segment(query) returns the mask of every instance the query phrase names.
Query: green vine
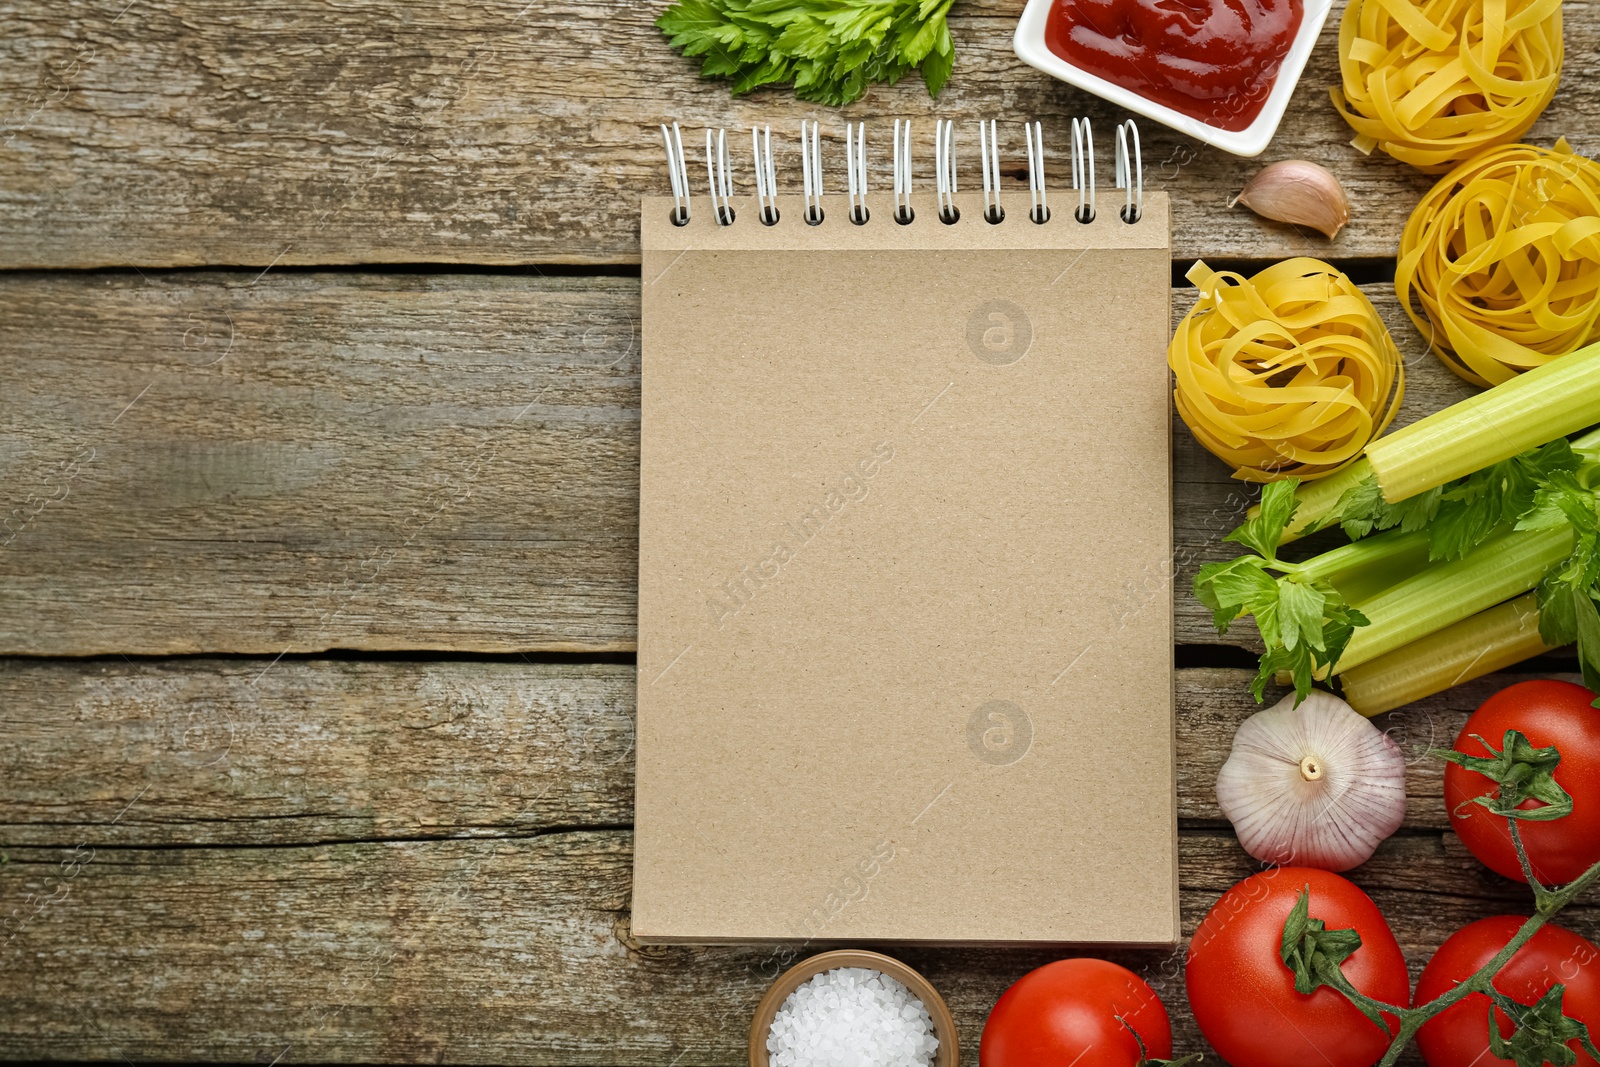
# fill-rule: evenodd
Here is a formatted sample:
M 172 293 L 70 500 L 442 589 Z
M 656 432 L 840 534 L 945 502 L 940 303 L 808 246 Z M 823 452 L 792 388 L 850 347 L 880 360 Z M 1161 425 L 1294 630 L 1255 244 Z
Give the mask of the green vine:
M 1522 734 L 1509 730 L 1498 753 L 1479 737 L 1491 759 L 1435 750 L 1433 754 L 1492 778 L 1500 787 L 1496 798 L 1482 797 L 1474 802 L 1507 819 L 1513 845 L 1534 899 L 1534 911 L 1508 943 L 1471 977 L 1433 1000 L 1418 1006 L 1390 1005 L 1360 993 L 1342 972 L 1340 965 L 1361 943 L 1356 930 L 1327 931 L 1322 922 L 1309 915 L 1309 894 L 1304 892 L 1285 924 L 1281 956 L 1295 973 L 1297 991 L 1307 994 L 1324 985 L 1339 992 L 1365 1015 L 1393 1035 L 1392 1042 L 1377 1067 L 1391 1067 L 1424 1024 L 1475 992 L 1491 999 L 1489 1026 L 1490 1052 L 1521 1067 L 1572 1066 L 1578 1059 L 1569 1042 L 1576 1040 L 1591 1056 L 1600 1057 L 1585 1026 L 1561 1013 L 1565 987 L 1557 982 L 1535 1005 L 1521 1004 L 1494 988 L 1492 981 L 1508 961 L 1550 920 L 1600 878 L 1600 861 L 1564 887 L 1546 887 L 1535 877 L 1517 822 L 1524 820 L 1548 821 L 1570 812 L 1572 803 L 1552 777 L 1560 756 L 1555 748 L 1534 748 Z M 1503 1038 L 1493 1016 L 1497 1007 L 1514 1023 L 1512 1037 Z M 1531 798 L 1544 804 L 1523 810 L 1516 806 Z

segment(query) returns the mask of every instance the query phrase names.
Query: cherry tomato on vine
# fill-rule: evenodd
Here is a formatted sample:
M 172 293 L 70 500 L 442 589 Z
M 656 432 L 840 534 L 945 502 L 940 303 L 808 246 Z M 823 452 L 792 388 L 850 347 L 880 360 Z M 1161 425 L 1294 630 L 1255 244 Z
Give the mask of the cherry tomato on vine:
M 1545 925 L 1507 963 L 1492 981 L 1496 990 L 1523 1004 L 1535 1004 L 1556 982 L 1566 986 L 1561 1013 L 1588 1026 L 1592 1039 L 1600 1034 L 1600 948 L 1575 933 L 1555 925 Z M 1422 1026 L 1416 1040 L 1428 1067 L 1514 1067 L 1513 1061 L 1495 1056 L 1489 1051 L 1488 1024 L 1490 1001 L 1483 993 L 1472 993 Z M 1414 1002 L 1420 1005 L 1445 994 L 1478 971 L 1509 941 L 1526 920 L 1519 916 L 1499 916 L 1475 921 L 1449 937 L 1426 965 L 1419 979 Z M 1511 1022 L 1501 1010 L 1494 1009 L 1502 1038 L 1511 1036 Z M 1576 1041 L 1567 1043 L 1577 1052 L 1580 1067 L 1595 1067 L 1595 1060 L 1580 1050 Z
M 1552 821 L 1519 820 L 1519 828 L 1534 874 L 1546 885 L 1569 883 L 1600 859 L 1600 711 L 1590 706 L 1596 695 L 1579 685 L 1554 679 L 1516 683 L 1491 696 L 1473 713 L 1454 742 L 1458 751 L 1483 758 L 1494 755 L 1471 735 L 1478 735 L 1498 752 L 1509 729 L 1519 731 L 1536 747 L 1555 746 L 1561 754 L 1553 779 L 1572 797 L 1572 812 Z M 1471 802 L 1474 797 L 1497 795 L 1499 785 L 1481 773 L 1451 763 L 1445 769 L 1444 794 L 1453 829 L 1471 852 L 1488 867 L 1508 878 L 1525 881 L 1506 820 Z M 1536 807 L 1538 802 L 1530 799 L 1519 807 Z
M 1138 975 L 1114 963 L 1090 957 L 1060 960 L 1029 972 L 1007 989 L 992 1008 L 982 1034 L 979 1057 L 980 1067 L 1036 1067 L 1072 1064 L 1076 1067 L 1135 1067 L 1141 1061 L 1140 1039 L 1150 1058 L 1167 1059 L 1172 1055 L 1171 1026 L 1167 1011 L 1157 995 Z
M 1244 879 L 1222 896 L 1196 928 L 1186 964 L 1186 986 L 1191 1007 L 1201 1031 L 1222 1058 L 1234 1067 L 1283 1067 L 1294 1063 L 1327 1067 L 1371 1067 L 1384 1053 L 1392 1038 L 1334 989 L 1318 988 L 1308 995 L 1296 992 L 1294 975 L 1280 954 L 1285 923 L 1303 891 L 1309 892 L 1309 916 L 1323 921 L 1327 930 L 1355 929 L 1362 942 L 1339 967 L 1357 990 L 1382 1002 L 1403 1006 L 1409 1002 L 1409 977 L 1403 955 L 1385 918 L 1367 895 L 1343 877 L 1321 869 L 1288 867 L 1268 870 Z

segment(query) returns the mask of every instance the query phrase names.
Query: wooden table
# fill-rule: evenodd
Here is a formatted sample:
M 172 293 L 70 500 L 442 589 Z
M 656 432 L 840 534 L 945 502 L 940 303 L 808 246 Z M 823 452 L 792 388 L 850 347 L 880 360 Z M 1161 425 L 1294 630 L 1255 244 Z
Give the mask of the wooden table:
M 629 883 L 639 381 L 636 199 L 667 181 L 654 123 L 777 125 L 787 144 L 800 116 L 820 116 L 834 155 L 845 119 L 865 120 L 883 145 L 892 116 L 1040 118 L 1058 154 L 1070 114 L 1089 113 L 1103 135 L 1120 115 L 1019 65 L 1009 46 L 1018 0 L 968 0 L 951 20 L 959 54 L 948 92 L 935 106 L 914 77 L 838 113 L 803 106 L 780 91 L 735 101 L 670 52 L 650 23 L 660 6 L 581 0 L 68 1 L 0 9 L 0 456 L 7 521 L 0 533 L 0 914 L 7 918 L 0 984 L 0 1055 L 84 1060 L 507 1062 L 604 1065 L 738 1064 L 749 1015 L 777 963 L 770 949 L 641 947 L 629 934 Z M 1174 313 L 1188 307 L 1184 263 L 1258 264 L 1296 253 L 1329 256 L 1366 284 L 1408 357 L 1407 420 L 1469 392 L 1428 354 L 1386 285 L 1402 219 L 1429 180 L 1385 157 L 1361 158 L 1328 102 L 1337 9 L 1268 157 L 1321 160 L 1346 181 L 1357 217 L 1334 245 L 1225 207 L 1255 166 L 1144 125 L 1149 182 L 1175 196 Z M 1245 504 L 1243 489 L 1178 426 L 1175 441 L 1182 908 L 1191 926 L 1227 886 L 1253 869 L 1215 807 L 1211 784 L 1248 699 L 1249 641 L 1217 637 L 1183 588 Z M 1459 924 L 1527 906 L 1525 894 L 1479 867 L 1445 828 L 1438 762 L 1424 758 L 1503 677 L 1471 684 L 1385 719 L 1412 758 L 1408 825 L 1354 876 L 1390 915 L 1414 969 Z M 1569 1 L 1565 85 L 1529 139 L 1600 150 L 1600 7 Z M 1007 983 L 1057 951 L 905 950 L 951 1001 L 973 1062 L 986 1010 Z M 1116 954 L 1154 983 L 1174 1013 L 1181 1049 L 1202 1047 L 1182 994 L 1181 951 Z M 1600 912 L 1586 904 L 1564 921 L 1593 938 Z M 1006 886 L 973 907 L 1005 907 Z

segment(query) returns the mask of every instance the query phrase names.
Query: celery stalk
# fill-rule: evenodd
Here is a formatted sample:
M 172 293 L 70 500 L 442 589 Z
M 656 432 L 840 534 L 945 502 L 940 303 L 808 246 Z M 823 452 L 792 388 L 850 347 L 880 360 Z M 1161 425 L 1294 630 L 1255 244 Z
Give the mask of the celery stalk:
M 1376 715 L 1551 650 L 1539 635 L 1537 594 L 1529 593 L 1478 613 L 1339 674 L 1345 700 L 1364 716 Z
M 1555 439 L 1600 422 L 1600 343 L 1551 361 L 1376 440 L 1367 446 L 1366 455 L 1388 502 L 1395 503 Z
M 1356 630 L 1335 669 L 1342 672 L 1368 662 L 1510 598 L 1534 589 L 1547 572 L 1571 553 L 1575 536 L 1570 524 L 1543 530 L 1506 532 L 1484 542 L 1462 559 L 1437 562 L 1361 604 L 1360 610 L 1370 624 Z
M 1343 494 L 1376 473 L 1386 500 L 1393 504 L 1600 421 L 1600 348 L 1598 344 L 1560 358 L 1398 430 L 1369 444 L 1363 458 L 1330 476 L 1300 485 L 1295 493 L 1299 505 L 1280 543 L 1288 543 L 1304 536 L 1308 528 L 1334 513 Z M 1577 450 L 1600 448 L 1600 430 L 1571 442 Z
M 1303 581 L 1329 580 L 1344 589 L 1340 577 L 1349 573 L 1377 566 L 1401 556 L 1421 552 L 1424 563 L 1429 540 L 1426 531 L 1404 532 L 1394 530 L 1342 545 L 1300 563 L 1279 562 L 1276 566 L 1285 572 L 1295 574 Z
M 1332 475 L 1299 485 L 1295 495 L 1299 505 L 1280 543 L 1289 543 L 1305 535 L 1308 528 L 1333 512 L 1344 493 L 1357 486 L 1373 473 L 1369 461 L 1364 457 Z M 1253 517 L 1259 509 L 1252 507 L 1248 517 Z

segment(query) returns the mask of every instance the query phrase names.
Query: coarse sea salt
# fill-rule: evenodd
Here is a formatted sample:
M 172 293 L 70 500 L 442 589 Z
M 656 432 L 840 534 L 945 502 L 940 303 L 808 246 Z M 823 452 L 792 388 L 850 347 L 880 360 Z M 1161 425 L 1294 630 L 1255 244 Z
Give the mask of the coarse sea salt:
M 838 968 L 820 973 L 796 989 L 780 1006 L 769 1031 L 766 1043 L 771 1067 L 932 1067 L 939 1044 L 931 1018 L 923 1003 L 900 981 L 868 968 Z

